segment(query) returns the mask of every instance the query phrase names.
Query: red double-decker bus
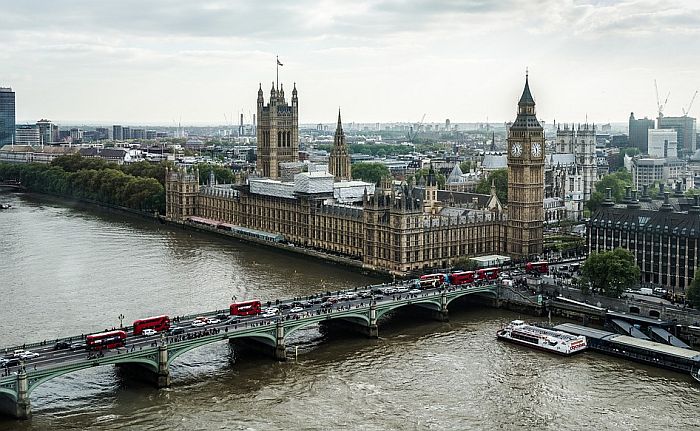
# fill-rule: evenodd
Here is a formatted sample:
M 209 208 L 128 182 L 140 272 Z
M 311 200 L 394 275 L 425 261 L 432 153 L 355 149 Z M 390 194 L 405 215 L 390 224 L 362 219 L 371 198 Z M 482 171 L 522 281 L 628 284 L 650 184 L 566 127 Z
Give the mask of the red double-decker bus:
M 169 316 L 165 315 L 160 316 L 150 317 L 149 318 L 136 320 L 133 324 L 133 331 L 134 335 L 141 335 L 144 329 L 152 329 L 159 332 L 166 331 L 170 328 L 170 321 Z
M 478 280 L 494 280 L 498 278 L 499 274 L 499 269 L 495 267 L 490 267 L 492 268 L 486 268 L 480 269 L 476 271 Z
M 439 286 L 447 282 L 447 278 L 445 274 L 438 273 L 434 274 L 427 274 L 420 277 L 420 284 L 422 288 L 430 288 Z
M 261 300 L 252 300 L 249 301 L 234 303 L 230 305 L 230 315 L 243 316 L 255 315 L 260 314 L 261 310 Z
M 525 267 L 526 271 L 529 272 L 534 272 L 542 274 L 548 273 L 549 272 L 548 263 L 547 261 L 540 261 L 538 262 L 528 262 Z
M 470 283 L 474 283 L 476 274 L 474 271 L 465 271 L 463 272 L 455 272 L 450 275 L 450 280 L 452 285 L 461 285 Z
M 102 333 L 88 335 L 86 338 L 86 348 L 89 350 L 97 350 L 110 349 L 118 347 L 123 347 L 125 344 L 127 336 L 126 332 L 121 330 L 116 330 Z

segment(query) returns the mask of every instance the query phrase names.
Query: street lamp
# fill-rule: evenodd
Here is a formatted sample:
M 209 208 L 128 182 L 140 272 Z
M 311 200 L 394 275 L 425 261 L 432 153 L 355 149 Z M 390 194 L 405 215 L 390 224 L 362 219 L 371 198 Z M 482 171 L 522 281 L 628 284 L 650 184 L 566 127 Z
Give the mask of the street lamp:
M 124 315 L 120 313 L 118 317 L 118 318 L 120 321 L 120 329 L 124 328 L 123 327 L 123 320 L 125 317 Z

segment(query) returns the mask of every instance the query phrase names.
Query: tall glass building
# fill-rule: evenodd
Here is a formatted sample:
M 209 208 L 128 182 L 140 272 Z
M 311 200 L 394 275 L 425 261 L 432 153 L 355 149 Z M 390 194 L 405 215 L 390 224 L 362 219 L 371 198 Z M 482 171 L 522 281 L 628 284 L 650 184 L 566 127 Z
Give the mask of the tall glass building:
M 0 148 L 5 145 L 13 143 L 15 131 L 15 93 L 9 88 L 0 87 Z

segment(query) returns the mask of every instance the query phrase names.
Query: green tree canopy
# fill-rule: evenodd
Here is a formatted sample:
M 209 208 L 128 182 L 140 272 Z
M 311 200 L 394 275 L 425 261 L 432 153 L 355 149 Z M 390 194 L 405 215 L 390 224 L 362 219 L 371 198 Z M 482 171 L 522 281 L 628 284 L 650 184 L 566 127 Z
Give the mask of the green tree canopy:
M 494 182 L 496 189 L 496 195 L 503 205 L 507 204 L 508 198 L 508 169 L 499 169 L 492 172 L 488 177 L 481 179 L 477 185 L 476 190 L 477 193 L 486 194 L 491 194 L 491 183 Z
M 383 163 L 370 163 L 365 162 L 361 163 L 356 163 L 351 166 L 353 179 L 358 179 L 377 184 L 383 177 L 390 176 L 389 169 Z
M 593 192 L 589 201 L 586 205 L 591 212 L 595 211 L 601 204 L 604 201 L 606 188 L 611 188 L 614 201 L 619 203 L 624 197 L 625 191 L 625 187 L 632 186 L 632 178 L 630 173 L 624 169 L 607 175 L 595 184 L 595 191 Z
M 459 164 L 460 168 L 463 173 L 467 173 L 470 171 L 471 167 L 476 165 L 476 163 L 469 160 L 462 162 Z
M 696 308 L 700 308 L 700 267 L 696 268 L 695 275 L 693 280 L 686 290 L 686 302 Z
M 233 171 L 229 167 L 204 163 L 200 163 L 195 166 L 199 169 L 199 178 L 200 184 L 208 184 L 209 181 L 210 174 L 213 170 L 217 183 L 222 184 L 230 184 L 234 183 L 235 177 Z
M 589 288 L 595 292 L 612 297 L 619 297 L 625 289 L 628 289 L 636 285 L 640 279 L 640 270 L 637 266 L 634 260 L 634 256 L 630 251 L 620 248 L 615 248 L 614 250 L 590 254 L 584 263 L 581 269 L 582 274 L 581 285 L 584 291 Z

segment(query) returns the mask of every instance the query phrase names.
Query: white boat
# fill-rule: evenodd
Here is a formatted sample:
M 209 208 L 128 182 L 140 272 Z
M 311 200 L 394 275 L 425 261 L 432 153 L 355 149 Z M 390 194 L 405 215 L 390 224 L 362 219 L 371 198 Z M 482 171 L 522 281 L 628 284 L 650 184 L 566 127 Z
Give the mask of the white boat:
M 696 381 L 700 383 L 700 366 L 696 367 L 694 366 L 691 370 L 690 374 Z
M 497 332 L 497 339 L 505 340 L 543 350 L 563 355 L 570 355 L 587 349 L 587 341 L 585 336 L 576 336 L 560 331 L 552 330 L 527 324 L 521 320 L 514 320 L 505 327 Z

